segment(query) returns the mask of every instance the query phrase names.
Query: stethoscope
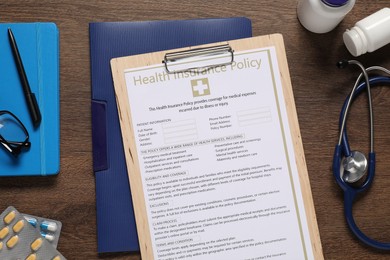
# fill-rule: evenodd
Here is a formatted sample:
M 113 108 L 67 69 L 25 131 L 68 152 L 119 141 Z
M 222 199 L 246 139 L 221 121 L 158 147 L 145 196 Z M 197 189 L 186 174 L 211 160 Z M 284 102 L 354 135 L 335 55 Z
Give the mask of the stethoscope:
M 376 66 L 365 68 L 360 62 L 353 60 L 343 61 L 338 63 L 338 67 L 343 68 L 350 64 L 358 66 L 362 71 L 355 83 L 350 94 L 346 98 L 341 111 L 339 120 L 340 132 L 338 143 L 335 148 L 333 163 L 333 174 L 336 181 L 344 192 L 344 212 L 347 223 L 350 229 L 357 238 L 368 246 L 384 250 L 390 250 L 390 243 L 385 243 L 374 240 L 363 233 L 356 224 L 352 213 L 353 203 L 357 195 L 367 190 L 371 185 L 373 181 L 375 173 L 374 131 L 373 118 L 373 109 L 371 93 L 371 86 L 379 86 L 388 85 L 390 86 L 390 71 L 382 67 Z M 363 90 L 367 90 L 369 108 L 370 130 L 370 151 L 367 160 L 364 154 L 358 151 L 351 151 L 348 140 L 346 129 L 346 121 L 349 109 L 352 102 Z M 368 73 L 373 71 L 388 74 L 389 76 L 381 76 L 369 77 Z M 361 184 L 355 183 L 363 178 L 363 176 L 367 176 Z M 364 82 L 360 81 L 364 76 Z

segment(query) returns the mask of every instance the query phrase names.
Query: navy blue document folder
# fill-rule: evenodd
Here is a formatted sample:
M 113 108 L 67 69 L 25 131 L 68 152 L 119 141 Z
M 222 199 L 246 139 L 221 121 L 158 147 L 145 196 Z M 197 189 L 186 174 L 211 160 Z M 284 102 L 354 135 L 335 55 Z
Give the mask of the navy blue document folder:
M 239 16 L 238 18 L 205 19 L 172 21 L 118 22 L 91 23 L 89 27 L 90 37 L 91 72 L 92 90 L 92 118 L 93 164 L 96 182 L 96 197 L 98 248 L 98 253 L 109 252 L 139 251 L 139 247 L 128 179 L 120 127 L 110 66 L 110 60 L 113 58 L 203 44 L 250 37 L 252 36 L 251 20 Z

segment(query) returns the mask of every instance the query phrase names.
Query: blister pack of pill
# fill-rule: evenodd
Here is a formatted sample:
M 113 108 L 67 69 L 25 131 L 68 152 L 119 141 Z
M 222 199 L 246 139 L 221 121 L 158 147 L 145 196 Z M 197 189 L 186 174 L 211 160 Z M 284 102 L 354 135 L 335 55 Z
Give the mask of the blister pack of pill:
M 22 214 L 27 221 L 29 223 L 40 232 L 41 236 L 45 238 L 46 240 L 50 242 L 50 244 L 56 248 L 57 248 L 62 226 L 62 223 L 59 221 L 40 217 L 22 213 Z
M 50 243 L 50 242 L 43 238 L 38 230 L 28 223 L 22 214 L 17 211 L 14 207 L 10 206 L 4 212 L 0 214 L 0 259 L 4 260 L 13 259 L 38 260 L 38 259 L 53 260 L 66 260 L 66 258 L 59 253 Z

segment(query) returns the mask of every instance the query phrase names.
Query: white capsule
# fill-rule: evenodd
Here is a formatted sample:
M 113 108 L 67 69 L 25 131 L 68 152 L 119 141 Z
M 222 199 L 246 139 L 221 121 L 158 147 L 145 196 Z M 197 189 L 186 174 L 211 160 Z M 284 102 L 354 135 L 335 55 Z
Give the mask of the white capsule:
M 42 230 L 54 232 L 57 230 L 57 224 L 55 222 L 47 221 L 43 221 L 40 226 Z
M 50 242 L 53 242 L 55 238 L 55 236 L 53 235 L 42 232 L 41 231 L 41 236 Z

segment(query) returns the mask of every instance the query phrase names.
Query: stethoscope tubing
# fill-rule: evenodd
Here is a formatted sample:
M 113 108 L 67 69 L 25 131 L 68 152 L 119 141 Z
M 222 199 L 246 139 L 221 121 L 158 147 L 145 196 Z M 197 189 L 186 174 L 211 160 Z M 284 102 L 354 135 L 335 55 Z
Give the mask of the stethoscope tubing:
M 383 85 L 390 85 L 390 78 L 388 77 L 378 76 L 376 77 L 371 77 L 369 80 L 370 85 L 373 87 Z M 351 150 L 349 144 L 347 135 L 346 126 L 344 126 L 343 131 L 342 139 L 341 141 L 341 145 L 343 149 L 343 154 L 347 156 L 351 155 Z M 353 92 L 351 101 L 352 101 L 360 94 L 365 90 L 366 90 L 366 83 L 364 82 L 359 85 L 356 88 Z M 339 121 L 339 125 L 340 127 L 345 116 L 346 110 L 348 105 L 348 101 L 350 97 L 350 96 L 352 94 L 348 95 L 344 102 L 340 115 Z M 371 120 L 370 123 L 371 125 Z
M 385 243 L 374 240 L 363 233 L 356 224 L 353 215 L 353 204 L 355 199 L 358 194 L 366 190 L 371 186 L 375 173 L 375 152 L 370 150 L 368 161 L 368 169 L 366 178 L 361 186 L 352 186 L 344 181 L 340 173 L 341 160 L 343 156 L 347 156 L 351 154 L 351 150 L 348 142 L 348 138 L 346 130 L 343 126 L 341 143 L 336 145 L 333 161 L 333 174 L 336 181 L 342 189 L 344 193 L 344 212 L 347 223 L 352 233 L 361 241 L 368 246 L 382 250 L 390 250 L 390 243 Z M 367 88 L 366 82 L 363 82 L 355 88 L 355 89 L 346 99 L 343 105 L 340 115 L 339 123 L 341 128 L 342 123 L 346 120 L 346 116 L 347 110 L 350 104 L 360 93 Z M 369 78 L 369 85 L 373 86 L 390 85 L 390 77 L 386 77 L 379 76 Z M 351 101 L 350 99 L 350 95 L 352 95 Z

